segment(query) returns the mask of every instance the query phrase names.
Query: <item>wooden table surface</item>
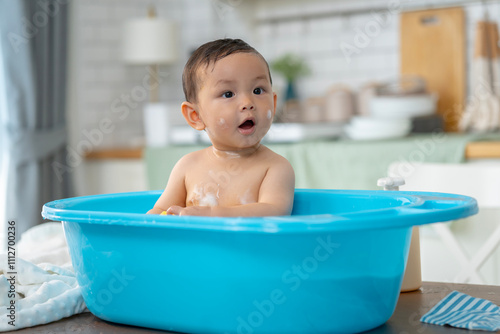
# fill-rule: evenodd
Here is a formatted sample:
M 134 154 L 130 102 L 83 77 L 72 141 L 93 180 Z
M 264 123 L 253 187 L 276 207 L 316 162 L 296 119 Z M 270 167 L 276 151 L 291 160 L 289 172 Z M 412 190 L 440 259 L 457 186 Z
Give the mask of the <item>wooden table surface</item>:
M 425 282 L 420 290 L 401 294 L 394 314 L 385 324 L 365 333 L 376 334 L 439 334 L 447 334 L 488 333 L 483 331 L 473 331 L 449 327 L 425 324 L 420 322 L 420 318 L 451 291 L 456 290 L 472 296 L 489 300 L 498 305 L 500 304 L 500 286 L 494 286 Z M 101 320 L 89 313 L 83 313 L 45 325 L 15 331 L 16 334 L 38 333 L 42 334 L 69 333 L 93 334 L 130 333 L 172 333 L 169 332 L 116 324 Z

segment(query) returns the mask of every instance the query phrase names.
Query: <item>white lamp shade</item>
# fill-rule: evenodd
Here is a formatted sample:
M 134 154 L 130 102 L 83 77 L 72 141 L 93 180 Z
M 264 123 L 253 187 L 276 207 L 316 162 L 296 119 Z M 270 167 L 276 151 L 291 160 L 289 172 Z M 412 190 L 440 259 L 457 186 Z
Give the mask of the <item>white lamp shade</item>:
M 176 36 L 176 28 L 174 22 L 156 18 L 145 18 L 132 20 L 126 23 L 124 29 L 123 52 L 123 58 L 126 63 L 141 65 L 154 64 L 162 64 L 171 63 L 175 61 L 177 57 Z

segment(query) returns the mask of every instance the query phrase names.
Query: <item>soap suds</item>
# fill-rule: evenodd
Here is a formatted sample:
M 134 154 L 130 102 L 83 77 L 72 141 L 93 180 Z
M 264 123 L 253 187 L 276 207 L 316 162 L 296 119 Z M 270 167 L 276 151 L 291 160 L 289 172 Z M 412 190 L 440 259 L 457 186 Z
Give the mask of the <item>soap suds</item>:
M 225 119 L 224 118 L 220 118 L 218 122 L 218 124 L 222 127 L 220 128 L 226 129 L 228 128 L 228 124 L 227 126 Z
M 239 200 L 242 205 L 253 203 L 256 201 L 253 201 L 251 197 L 251 193 L 250 189 L 247 189 L 243 195 L 239 197 Z
M 272 118 L 272 111 L 270 110 L 268 110 L 267 114 L 267 118 L 270 119 Z
M 201 198 L 200 202 L 199 203 L 200 206 L 206 206 L 213 207 L 218 205 L 217 197 L 213 194 L 209 193 L 210 194 L 205 194 L 205 196 Z
M 210 191 L 205 191 L 205 187 L 198 185 L 194 187 L 192 199 L 190 201 L 193 206 L 207 206 L 211 207 L 219 205 L 218 204 L 218 191 L 217 194 L 216 194 Z
M 212 146 L 212 150 L 215 156 L 219 157 L 230 158 L 241 158 L 241 154 L 237 152 L 229 151 L 222 151 Z

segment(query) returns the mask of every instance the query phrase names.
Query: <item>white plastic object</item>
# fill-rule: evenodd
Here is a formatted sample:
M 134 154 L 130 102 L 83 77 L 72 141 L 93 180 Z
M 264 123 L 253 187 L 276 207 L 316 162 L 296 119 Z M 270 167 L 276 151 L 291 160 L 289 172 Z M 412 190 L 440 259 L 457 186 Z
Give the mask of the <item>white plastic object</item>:
M 420 227 L 414 226 L 412 231 L 412 235 L 410 245 L 407 264 L 402 283 L 401 292 L 408 292 L 417 290 L 421 287 L 422 283 L 421 266 L 420 249 L 419 228 Z
M 413 227 L 411 240 L 407 264 L 402 283 L 401 292 L 406 292 L 418 290 L 422 286 L 421 270 L 420 251 L 419 228 L 416 226 Z M 384 190 L 399 190 L 399 186 L 405 185 L 405 180 L 401 177 L 386 177 L 378 179 L 377 185 L 384 187 Z
M 384 177 L 386 178 L 382 178 L 378 179 L 377 184 L 379 186 L 384 187 L 384 190 L 399 190 L 399 186 L 401 186 L 405 184 L 404 178 L 400 177 Z

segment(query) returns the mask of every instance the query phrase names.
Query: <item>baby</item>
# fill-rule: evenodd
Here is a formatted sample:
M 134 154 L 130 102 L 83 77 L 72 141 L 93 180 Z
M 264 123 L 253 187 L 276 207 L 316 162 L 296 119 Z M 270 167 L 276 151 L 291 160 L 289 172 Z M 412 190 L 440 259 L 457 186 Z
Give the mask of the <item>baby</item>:
M 288 215 L 292 210 L 295 182 L 294 172 L 289 162 L 260 143 L 270 128 L 276 109 L 277 94 L 272 91 L 272 83 L 268 64 L 260 53 L 240 39 L 221 39 L 201 45 L 192 55 L 185 66 L 183 74 L 183 87 L 186 100 L 181 106 L 182 114 L 190 126 L 197 130 L 205 130 L 211 140 L 212 146 L 186 155 L 177 162 L 172 171 L 166 188 L 154 206 L 148 213 L 155 214 L 164 213 L 178 215 L 217 216 L 265 216 Z

